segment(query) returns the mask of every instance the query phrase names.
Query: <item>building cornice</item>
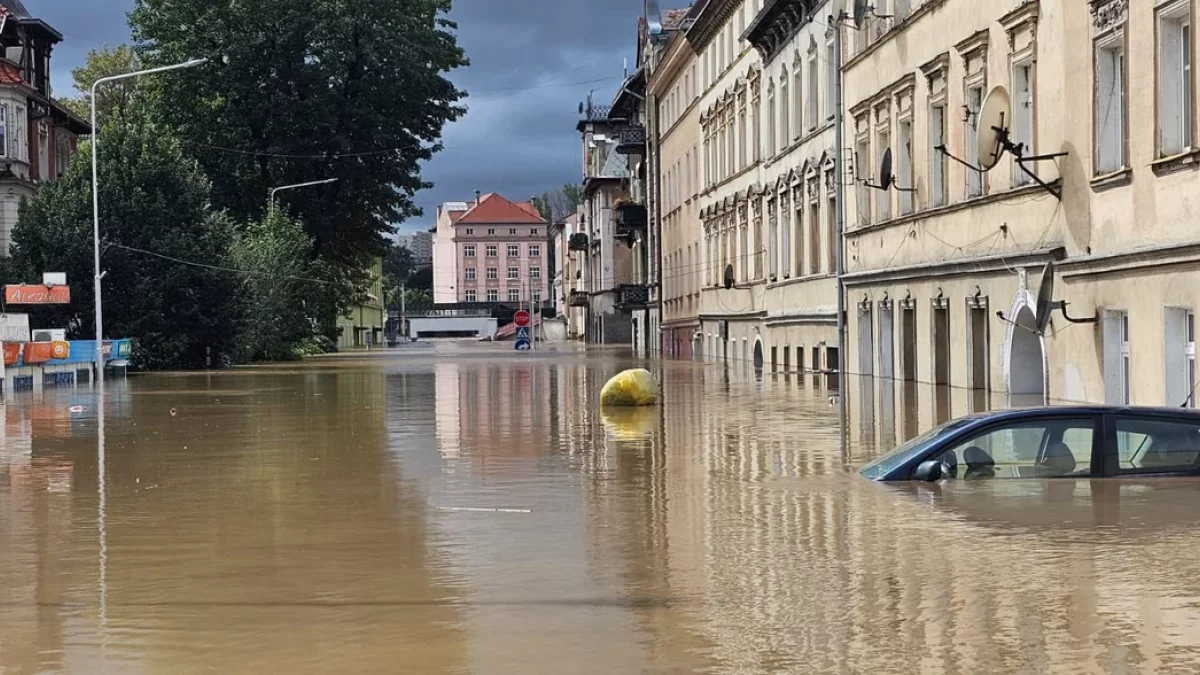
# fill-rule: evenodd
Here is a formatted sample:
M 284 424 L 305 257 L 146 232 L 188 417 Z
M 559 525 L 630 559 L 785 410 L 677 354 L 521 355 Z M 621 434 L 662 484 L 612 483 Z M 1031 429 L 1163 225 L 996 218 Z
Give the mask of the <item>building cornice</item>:
M 766 5 L 753 20 L 741 37 L 754 46 L 758 51 L 764 64 L 771 62 L 804 26 L 811 23 L 817 8 L 825 4 L 825 0 L 768 0 Z
M 1078 256 L 1065 260 L 1058 264 L 1058 269 L 1064 279 L 1080 278 L 1180 265 L 1200 265 L 1200 239 L 1186 242 L 1151 246 L 1112 253 Z
M 692 27 L 686 32 L 687 40 L 691 42 L 697 52 L 702 52 L 712 41 L 725 23 L 730 19 L 741 4 L 741 0 L 708 0 Z
M 844 276 L 844 281 L 847 288 L 876 284 L 923 280 L 960 275 L 965 273 L 978 274 L 1001 272 L 1007 273 L 1013 268 L 1042 264 L 1052 260 L 1057 261 L 1062 260 L 1066 250 L 1060 246 L 1056 247 L 983 256 L 974 256 L 929 263 L 923 263 L 906 266 L 849 273 Z

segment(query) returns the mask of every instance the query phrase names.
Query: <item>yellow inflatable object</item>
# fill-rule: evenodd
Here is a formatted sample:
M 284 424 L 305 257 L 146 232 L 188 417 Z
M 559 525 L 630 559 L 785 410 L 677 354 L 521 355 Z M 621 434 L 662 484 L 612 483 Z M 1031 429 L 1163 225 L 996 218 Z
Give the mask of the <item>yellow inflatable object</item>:
M 601 419 L 609 437 L 618 441 L 638 441 L 652 438 L 655 434 L 659 427 L 659 410 L 655 407 L 609 407 L 601 410 Z
M 600 396 L 600 403 L 602 407 L 613 406 L 648 406 L 653 405 L 657 402 L 658 394 L 657 384 L 649 371 L 642 369 L 632 369 L 618 374 L 608 381 L 602 390 Z

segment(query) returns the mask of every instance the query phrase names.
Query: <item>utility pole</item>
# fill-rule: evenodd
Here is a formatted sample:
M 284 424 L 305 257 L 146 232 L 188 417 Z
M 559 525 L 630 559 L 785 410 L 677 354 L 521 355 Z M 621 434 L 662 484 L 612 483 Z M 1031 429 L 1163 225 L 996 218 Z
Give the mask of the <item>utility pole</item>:
M 407 341 L 409 339 L 406 316 L 406 284 L 402 284 L 400 288 L 401 311 L 400 320 L 400 330 Z

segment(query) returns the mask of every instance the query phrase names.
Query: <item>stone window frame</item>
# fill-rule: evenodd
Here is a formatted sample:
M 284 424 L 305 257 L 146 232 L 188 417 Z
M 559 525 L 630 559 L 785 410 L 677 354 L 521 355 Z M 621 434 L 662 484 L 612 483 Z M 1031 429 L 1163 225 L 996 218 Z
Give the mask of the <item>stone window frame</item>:
M 929 187 L 926 208 L 939 208 L 950 204 L 949 164 L 944 154 L 934 151 L 933 112 L 934 108 L 941 108 L 943 112 L 941 135 L 942 144 L 947 143 L 950 115 L 948 94 L 949 90 L 950 55 L 948 50 L 922 65 L 921 70 L 925 78 L 928 96 L 927 100 L 926 143 L 929 149 L 928 182 Z M 934 167 L 936 162 L 940 168 L 941 182 L 941 203 L 935 203 L 934 199 L 937 193 L 934 188 L 936 181 Z
M 899 144 L 900 140 L 899 131 L 905 123 L 909 124 L 909 160 L 907 184 L 903 185 L 896 181 L 897 188 L 913 189 L 917 183 L 916 172 L 916 139 L 914 118 L 916 78 L 915 73 L 909 73 L 890 87 L 892 103 L 895 108 L 895 120 L 896 132 L 893 138 L 895 145 L 893 167 L 893 174 L 897 179 L 901 176 L 898 168 L 903 157 L 902 149 Z M 898 191 L 897 208 L 898 217 L 910 215 L 915 212 L 918 206 L 915 192 Z M 909 200 L 907 211 L 903 208 L 905 199 Z
M 1092 0 L 1090 4 L 1092 16 L 1092 107 L 1092 170 L 1094 178 L 1128 171 L 1131 165 L 1129 138 L 1130 134 L 1128 108 L 1129 86 L 1128 0 Z M 1122 64 L 1120 76 L 1121 90 L 1120 108 L 1117 112 L 1120 116 L 1120 166 L 1101 168 L 1101 120 L 1098 116 L 1101 98 L 1099 78 L 1099 59 L 1101 51 L 1108 51 L 1114 48 L 1120 50 Z
M 1016 98 L 1015 75 L 1017 68 L 1028 65 L 1030 69 L 1030 89 L 1032 93 L 1032 109 L 1030 113 L 1029 147 L 1028 154 L 1035 154 L 1039 145 L 1038 103 L 1037 32 L 1040 15 L 1040 6 L 1038 2 L 1026 2 L 1000 19 L 1001 24 L 1006 32 L 1009 50 L 1008 66 L 1009 90 L 1014 108 L 1019 104 Z M 1010 158 L 1011 185 L 1016 188 L 1032 183 L 1032 179 L 1019 169 L 1015 158 Z M 1028 41 L 1018 48 L 1018 40 L 1028 34 Z M 1014 124 L 1017 116 L 1014 110 Z
M 877 97 L 871 108 L 872 126 L 872 155 L 871 176 L 870 180 L 877 183 L 880 179 L 874 172 L 880 168 L 883 155 L 886 150 L 891 149 L 893 140 L 891 123 L 892 103 L 890 93 L 885 93 Z M 892 202 L 890 189 L 886 191 L 880 191 L 875 197 L 879 200 L 876 205 L 880 222 L 886 222 L 896 217 Z M 881 141 L 881 136 L 887 135 L 886 148 Z
M 1195 152 L 1197 147 L 1196 130 L 1196 75 L 1195 48 L 1196 44 L 1195 27 L 1195 11 L 1192 0 L 1156 0 L 1154 10 L 1154 63 L 1155 85 L 1154 103 L 1155 111 L 1155 146 L 1156 158 L 1161 159 L 1177 155 Z M 1165 21 L 1188 25 L 1192 57 L 1189 63 L 1190 71 L 1184 83 L 1186 90 L 1181 97 L 1188 102 L 1188 118 L 1185 122 L 1187 139 L 1180 139 L 1181 149 L 1166 151 L 1163 143 L 1162 78 L 1163 71 L 1162 54 L 1163 36 L 1161 31 Z
M 853 163 L 853 175 L 855 186 L 855 196 L 857 223 L 857 227 L 869 226 L 872 222 L 872 210 L 869 195 L 869 190 L 864 183 L 864 167 L 858 152 L 859 148 L 865 146 L 868 159 L 871 153 L 871 143 L 869 101 L 864 101 L 851 108 L 854 138 Z
M 981 93 L 979 106 L 988 94 L 988 76 L 990 37 L 988 29 L 983 29 L 957 44 L 954 49 L 960 54 L 963 71 L 963 97 L 964 127 L 969 124 L 975 124 L 975 133 L 978 134 L 978 117 L 980 110 L 971 111 L 969 103 L 971 90 L 979 89 Z M 965 200 L 986 196 L 989 192 L 988 172 L 967 170 L 963 185 Z M 977 153 L 977 142 L 969 138 L 964 128 L 965 151 L 972 154 L 967 155 L 968 162 L 978 166 L 978 156 L 973 163 L 970 158 Z M 978 191 L 973 194 L 972 177 L 978 177 Z

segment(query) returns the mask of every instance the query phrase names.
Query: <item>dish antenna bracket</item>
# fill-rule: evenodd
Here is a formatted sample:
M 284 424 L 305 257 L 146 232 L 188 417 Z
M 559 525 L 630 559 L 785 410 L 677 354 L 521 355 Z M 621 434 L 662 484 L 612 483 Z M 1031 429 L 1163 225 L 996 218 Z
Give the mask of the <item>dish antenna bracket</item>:
M 863 30 L 865 20 L 868 15 L 881 19 L 893 18 L 893 15 L 885 15 L 876 13 L 876 7 L 867 0 L 852 0 L 852 13 L 851 18 L 856 29 Z
M 1027 155 L 1025 143 L 1014 143 L 1011 136 L 1012 105 L 1007 90 L 1001 86 L 996 86 L 988 94 L 976 116 L 978 167 L 952 154 L 944 143 L 934 147 L 935 151 L 972 170 L 985 173 L 995 167 L 1006 152 L 1013 156 L 1016 167 L 1043 189 L 1060 201 L 1062 197 L 1061 187 L 1050 183 L 1041 178 L 1031 167 L 1039 162 L 1054 160 L 1068 156 L 1068 152 L 1049 153 L 1036 155 Z
M 880 180 L 879 184 L 873 184 L 867 179 L 858 179 L 866 187 L 883 191 L 894 189 L 899 192 L 914 193 L 918 190 L 911 187 L 901 187 L 896 184 L 893 169 L 893 158 L 891 148 L 885 150 L 881 161 L 879 177 L 880 175 Z

